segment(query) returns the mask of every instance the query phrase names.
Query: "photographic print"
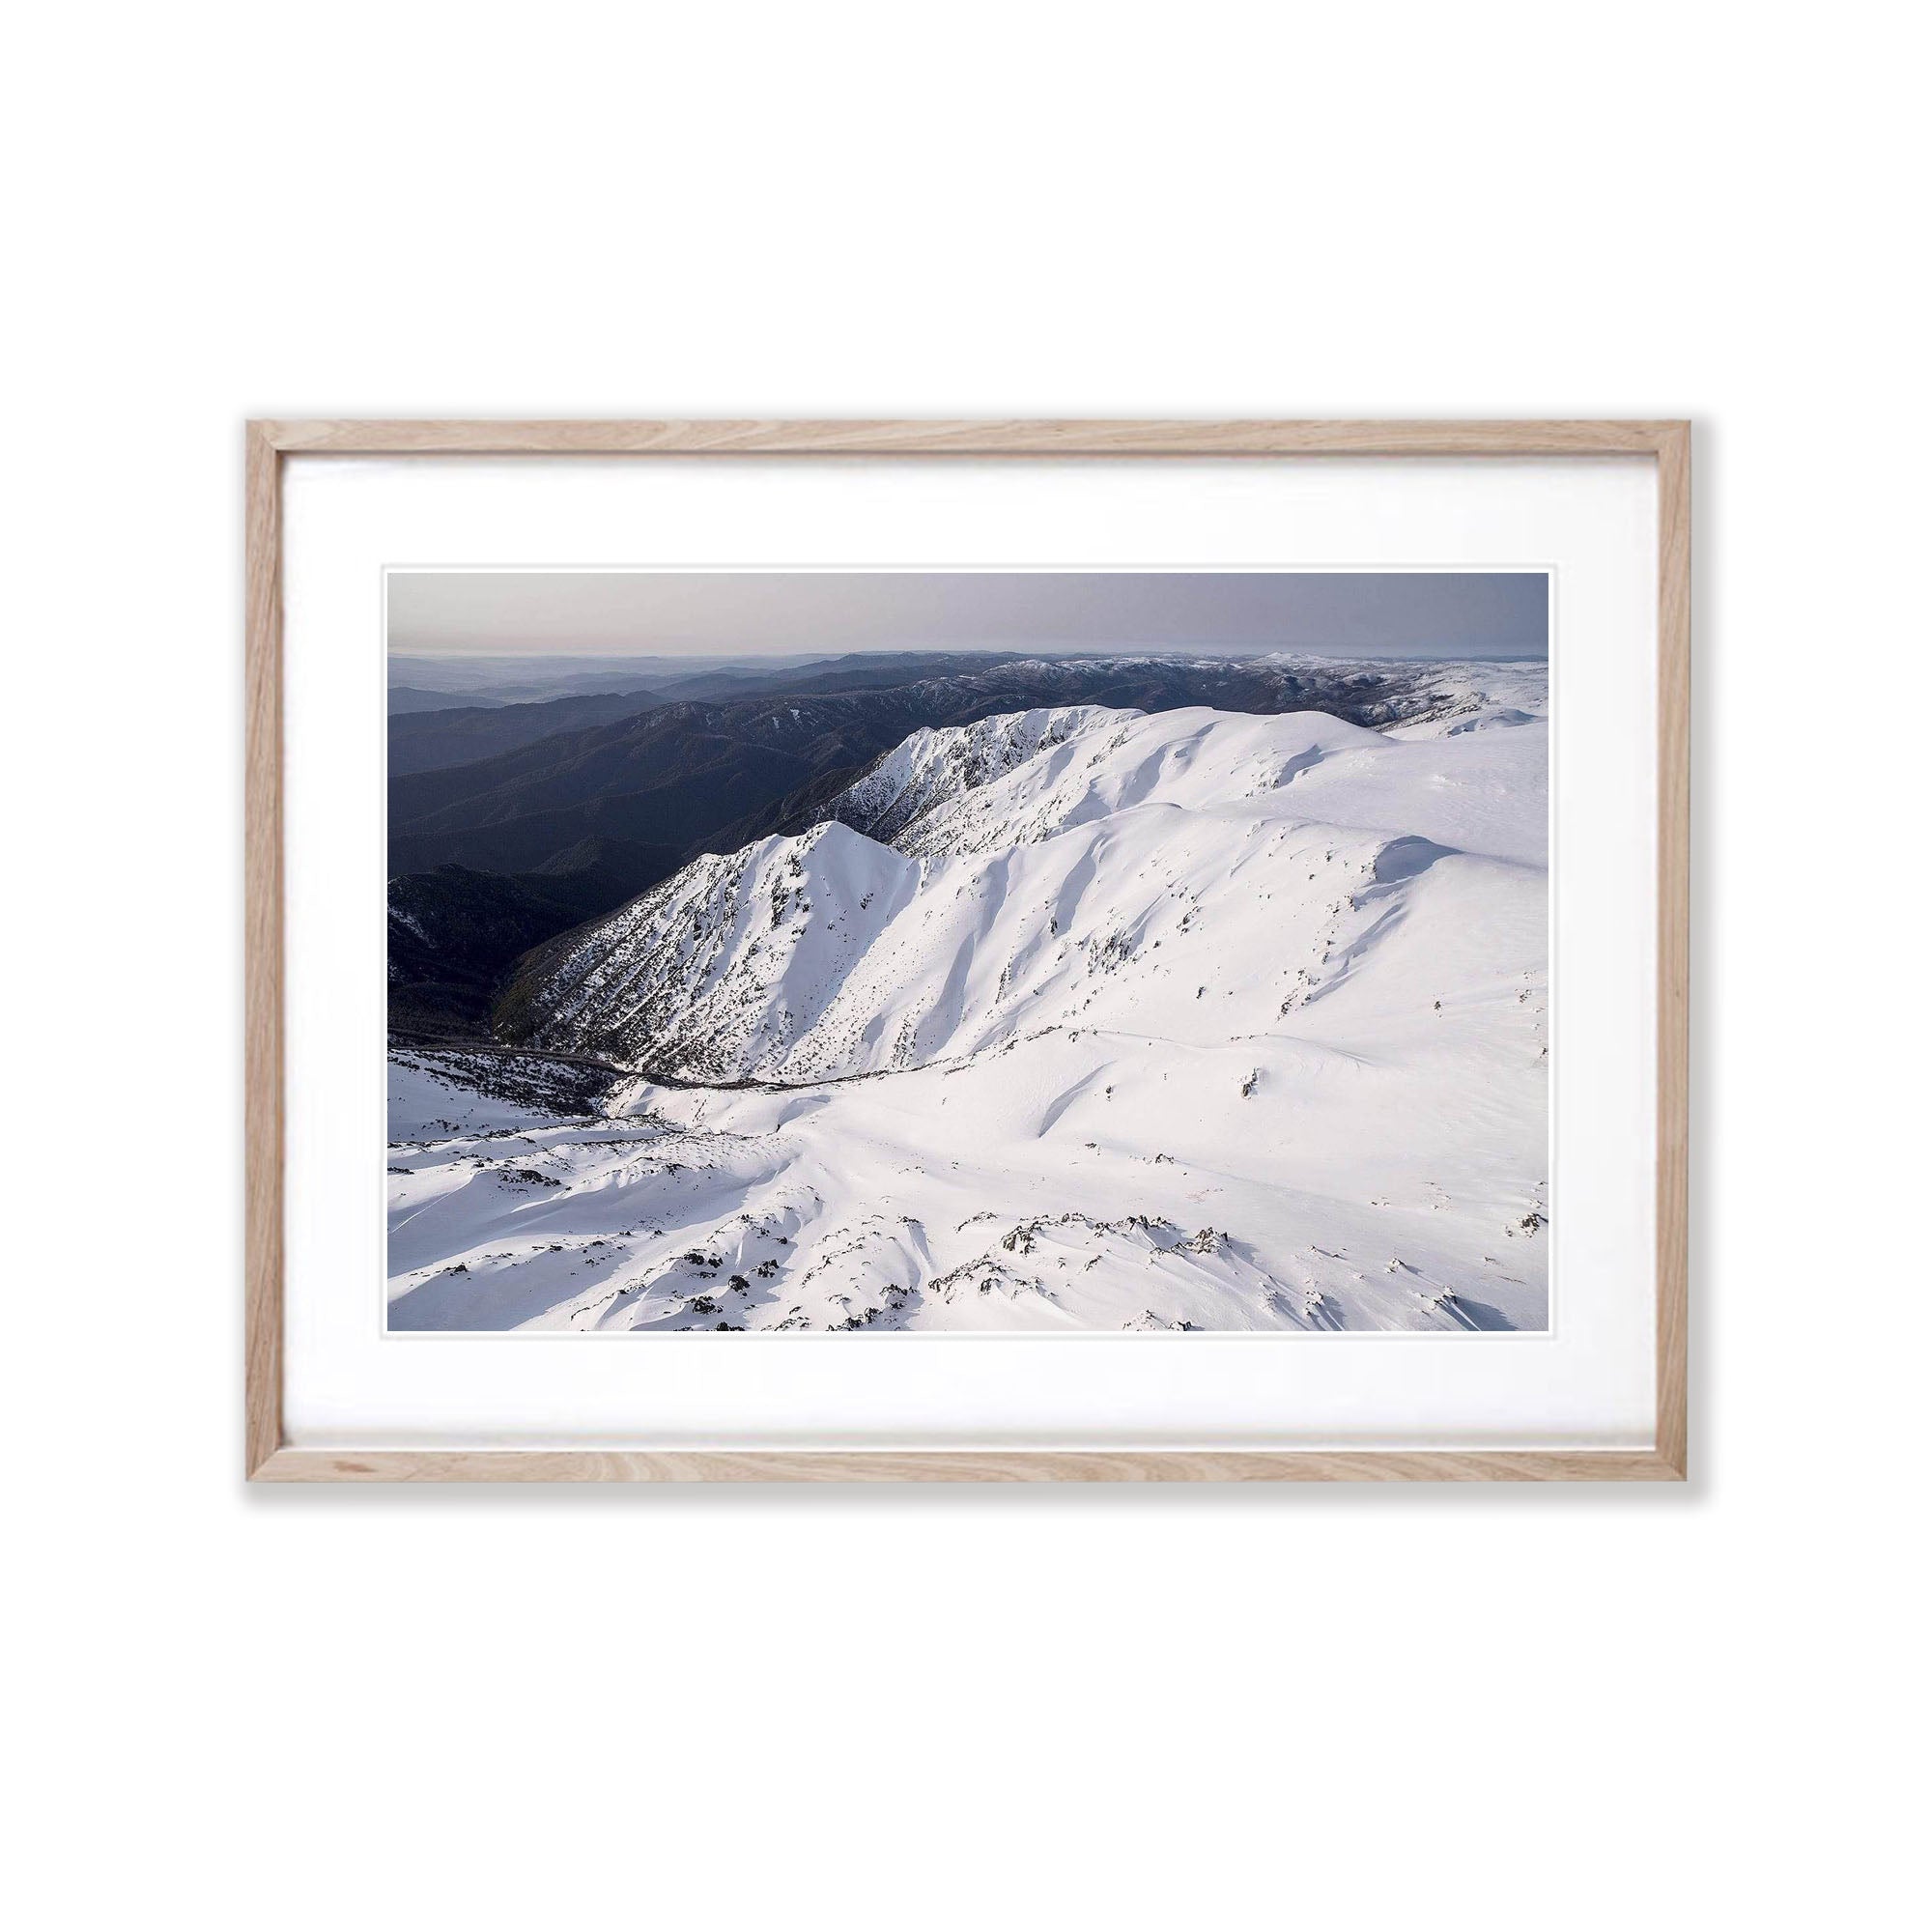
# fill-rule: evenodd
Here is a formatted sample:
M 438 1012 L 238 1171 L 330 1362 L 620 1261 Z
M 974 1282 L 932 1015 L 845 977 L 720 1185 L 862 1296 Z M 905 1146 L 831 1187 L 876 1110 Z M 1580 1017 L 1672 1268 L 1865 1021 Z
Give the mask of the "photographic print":
M 470 571 L 387 573 L 387 1323 L 390 1331 L 667 1333 L 1537 1331 L 1549 1327 L 1548 579 L 1540 571 Z

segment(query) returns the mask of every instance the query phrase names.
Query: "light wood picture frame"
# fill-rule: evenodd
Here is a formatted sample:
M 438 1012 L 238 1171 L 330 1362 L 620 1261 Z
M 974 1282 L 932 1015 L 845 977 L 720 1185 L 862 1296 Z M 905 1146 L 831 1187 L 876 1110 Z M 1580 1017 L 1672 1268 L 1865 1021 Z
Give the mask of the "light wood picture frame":
M 1681 420 L 1420 421 L 544 421 L 254 420 L 246 426 L 245 518 L 246 837 L 244 1475 L 254 1482 L 609 1482 L 1682 1481 L 1688 1473 L 1690 427 Z M 1327 456 L 1541 458 L 1639 456 L 1657 464 L 1658 568 L 1655 1296 L 1656 1436 L 1649 1448 L 1606 1450 L 1222 1451 L 625 1451 L 493 1449 L 315 1449 L 290 1445 L 283 1429 L 284 1193 L 283 459 L 292 456 L 569 456 L 629 457 L 995 458 L 1237 458 L 1264 461 Z

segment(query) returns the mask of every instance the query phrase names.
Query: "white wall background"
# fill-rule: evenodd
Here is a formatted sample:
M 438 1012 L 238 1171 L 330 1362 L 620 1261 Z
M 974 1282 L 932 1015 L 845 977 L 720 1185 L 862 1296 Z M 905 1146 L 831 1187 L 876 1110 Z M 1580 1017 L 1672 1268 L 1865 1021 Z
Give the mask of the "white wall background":
M 6 1398 L 15 1890 L 33 1926 L 1234 1925 L 1563 1927 L 1901 1923 L 1923 1886 L 1907 1842 L 1923 1826 L 1926 1292 L 1922 1009 L 1926 598 L 1922 116 L 1907 10 L 1857 1 L 1805 16 L 1715 6 L 608 7 L 43 8 L 10 37 L 7 480 L 11 1053 Z M 239 1480 L 240 420 L 248 413 L 1690 413 L 1699 420 L 1696 1483 L 1684 1492 L 245 1493 Z

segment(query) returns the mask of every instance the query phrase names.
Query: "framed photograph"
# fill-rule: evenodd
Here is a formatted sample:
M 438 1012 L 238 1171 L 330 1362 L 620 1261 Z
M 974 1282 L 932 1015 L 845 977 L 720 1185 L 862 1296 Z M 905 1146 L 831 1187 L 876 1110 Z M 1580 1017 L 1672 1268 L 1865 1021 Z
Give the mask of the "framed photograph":
M 1687 1468 L 1689 426 L 1679 422 L 269 422 L 247 429 L 248 870 L 246 1474 L 264 1481 L 1682 1480 Z

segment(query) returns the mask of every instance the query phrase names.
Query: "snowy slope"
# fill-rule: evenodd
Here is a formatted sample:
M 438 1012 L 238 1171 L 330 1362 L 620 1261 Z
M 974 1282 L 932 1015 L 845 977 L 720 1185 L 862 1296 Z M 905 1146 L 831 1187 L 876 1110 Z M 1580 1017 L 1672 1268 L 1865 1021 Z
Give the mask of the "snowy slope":
M 1548 665 L 1541 661 L 1445 661 L 1430 664 L 1392 660 L 1360 660 L 1353 668 L 1388 687 L 1388 697 L 1376 707 L 1370 723 L 1399 738 L 1435 737 L 1548 720 Z M 1283 652 L 1259 661 L 1286 671 L 1334 672 L 1334 662 Z
M 1093 705 L 1040 709 L 990 718 L 963 727 L 924 728 L 914 732 L 833 802 L 826 814 L 882 842 L 895 842 L 913 821 L 939 807 L 1003 776 L 1045 751 L 1097 727 L 1109 727 L 1124 714 Z
M 937 798 L 886 847 L 836 822 L 691 865 L 668 883 L 545 954 L 520 1026 L 528 1044 L 597 1054 L 685 1079 L 794 1081 L 881 1071 L 968 1055 L 1046 1027 L 1140 1018 L 1140 1031 L 1186 1038 L 1258 1031 L 1334 979 L 1333 962 L 1376 923 L 1424 848 L 1460 874 L 1530 867 L 1517 889 L 1541 906 L 1541 728 L 1435 743 L 1401 743 L 1314 713 L 1260 718 L 1182 710 L 1151 717 L 1102 713 L 991 781 Z M 1196 1013 L 1195 955 L 1211 956 L 1234 1004 Z
M 1319 714 L 1037 712 L 910 739 L 839 802 L 894 842 L 835 823 L 697 862 L 637 903 L 538 954 L 520 993 L 518 1029 L 527 1048 L 639 1070 L 611 1080 L 599 1120 L 440 1115 L 392 1152 L 391 1322 L 400 1326 L 873 1327 L 1541 1327 L 1547 1321 L 1545 724 L 1518 700 L 1460 712 L 1481 728 L 1428 737 L 1372 732 Z

